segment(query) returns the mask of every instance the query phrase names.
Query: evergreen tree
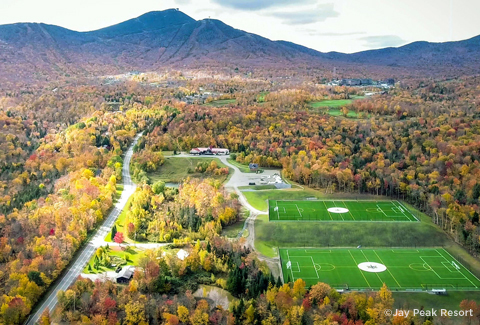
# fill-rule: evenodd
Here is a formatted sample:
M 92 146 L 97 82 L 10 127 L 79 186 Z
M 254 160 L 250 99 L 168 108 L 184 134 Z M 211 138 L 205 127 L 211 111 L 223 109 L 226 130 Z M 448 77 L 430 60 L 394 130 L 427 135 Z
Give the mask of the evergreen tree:
M 280 277 L 281 276 L 278 276 L 276 284 L 277 287 L 281 287 L 283 282 L 282 281 Z
M 115 236 L 117 232 L 117 228 L 115 224 L 114 225 L 112 228 L 111 235 L 111 240 L 113 241 Z

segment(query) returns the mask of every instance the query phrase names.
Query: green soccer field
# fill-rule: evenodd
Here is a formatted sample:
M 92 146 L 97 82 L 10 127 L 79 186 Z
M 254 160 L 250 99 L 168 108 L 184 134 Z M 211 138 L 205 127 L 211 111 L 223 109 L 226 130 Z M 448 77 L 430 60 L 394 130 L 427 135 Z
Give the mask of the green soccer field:
M 377 221 L 400 222 L 407 222 L 418 221 L 416 217 L 404 206 L 399 201 L 367 201 L 357 200 L 353 201 L 349 200 L 328 200 L 284 201 L 269 200 L 269 220 L 272 221 Z
M 337 289 L 371 289 L 378 290 L 385 283 L 390 289 L 402 291 L 439 289 L 454 290 L 480 290 L 480 280 L 461 264 L 445 250 L 441 248 L 415 249 L 353 249 L 280 249 L 281 262 L 283 275 L 285 282 L 302 278 L 308 286 L 321 282 L 326 283 Z

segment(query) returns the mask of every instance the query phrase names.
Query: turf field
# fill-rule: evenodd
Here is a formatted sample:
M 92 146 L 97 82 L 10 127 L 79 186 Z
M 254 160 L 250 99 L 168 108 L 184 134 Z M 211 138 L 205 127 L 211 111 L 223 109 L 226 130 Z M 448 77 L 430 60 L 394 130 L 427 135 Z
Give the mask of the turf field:
M 272 221 L 369 221 L 407 222 L 418 221 L 416 217 L 404 206 L 399 201 L 370 201 L 328 200 L 284 201 L 269 200 L 269 220 Z
M 294 281 L 299 278 L 303 279 L 307 285 L 312 285 L 318 282 L 324 282 L 337 289 L 378 289 L 385 283 L 390 289 L 404 291 L 440 289 L 453 290 L 480 290 L 480 280 L 469 271 L 445 250 L 441 248 L 411 249 L 357 249 L 280 249 L 283 276 L 285 281 Z M 358 268 L 361 263 L 364 270 Z

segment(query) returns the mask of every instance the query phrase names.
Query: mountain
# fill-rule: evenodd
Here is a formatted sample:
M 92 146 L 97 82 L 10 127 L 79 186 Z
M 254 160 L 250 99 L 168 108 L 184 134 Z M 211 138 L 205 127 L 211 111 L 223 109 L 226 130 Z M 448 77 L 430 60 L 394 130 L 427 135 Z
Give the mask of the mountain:
M 390 74 L 404 71 L 445 74 L 460 73 L 479 73 L 480 36 L 462 42 L 440 43 L 417 42 L 398 48 L 389 48 L 350 54 L 334 53 L 322 53 L 287 41 L 272 41 L 263 37 L 233 28 L 218 20 L 208 19 L 198 21 L 175 9 L 165 11 L 151 12 L 113 26 L 89 32 L 77 32 L 60 27 L 39 23 L 22 23 L 7 25 L 0 25 L 0 78 L 4 80 L 43 80 L 59 76 L 71 75 L 88 76 L 137 70 L 150 71 L 167 66 L 196 68 L 219 67 L 285 68 L 291 66 L 307 66 L 329 70 L 334 66 L 350 71 L 365 71 L 365 67 L 378 71 L 384 69 Z

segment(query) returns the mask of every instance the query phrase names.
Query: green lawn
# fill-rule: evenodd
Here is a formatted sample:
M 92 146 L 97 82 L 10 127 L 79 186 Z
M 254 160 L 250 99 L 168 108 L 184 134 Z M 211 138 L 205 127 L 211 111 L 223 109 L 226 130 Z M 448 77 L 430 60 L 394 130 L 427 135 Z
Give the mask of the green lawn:
M 141 257 L 145 256 L 146 250 L 141 249 L 137 248 L 129 247 L 125 250 L 118 250 L 117 251 L 118 247 L 110 247 L 108 254 L 111 258 L 118 258 L 123 260 L 127 259 L 125 264 L 121 266 L 132 265 L 138 265 L 139 261 Z M 100 266 L 98 270 L 94 269 L 94 260 L 95 256 L 94 254 L 84 269 L 82 273 L 90 274 L 94 274 L 101 273 L 109 271 L 114 271 L 117 266 L 112 266 L 108 267 L 104 266 Z M 92 272 L 88 270 L 88 265 L 91 265 Z
M 268 257 L 275 257 L 277 256 L 277 252 L 276 247 L 267 242 L 263 240 L 257 240 L 260 231 L 261 233 L 266 226 L 267 228 L 269 223 L 268 219 L 268 215 L 264 214 L 266 215 L 258 215 L 255 220 L 255 236 L 256 234 L 254 246 L 255 244 L 255 250 Z
M 249 216 L 251 212 L 245 209 L 244 209 L 240 218 L 239 221 L 234 224 L 227 226 L 226 227 L 222 229 L 222 236 L 226 236 L 230 238 L 236 238 L 241 230 L 243 229 L 245 221 Z
M 480 290 L 480 280 L 468 271 L 465 267 L 446 251 L 441 248 L 406 249 L 402 248 L 386 249 L 379 248 L 371 249 L 290 249 L 280 249 L 281 262 L 284 279 L 294 281 L 299 278 L 303 279 L 309 286 L 321 282 L 327 283 L 333 287 L 340 289 L 373 289 L 378 290 L 385 283 L 390 289 L 402 291 L 416 289 L 420 290 L 445 289 L 454 291 L 471 290 Z
M 195 173 L 188 173 L 188 169 L 194 170 L 199 162 L 206 162 L 210 163 L 211 161 L 215 160 L 218 166 L 222 168 L 227 167 L 217 158 L 196 158 L 192 157 L 184 158 L 171 157 L 165 159 L 165 163 L 156 171 L 148 174 L 148 176 L 153 183 L 159 180 L 166 182 L 170 182 L 179 183 L 183 181 L 186 177 L 211 178 L 219 179 L 223 182 L 227 179 L 226 175 L 217 176 L 209 174 Z
M 227 158 L 227 161 L 231 164 L 237 167 L 243 173 L 251 173 L 250 169 L 248 165 L 245 165 L 238 162 L 237 161 L 230 158 Z
M 117 184 L 116 187 L 116 195 L 114 199 L 114 203 L 116 203 L 121 196 L 122 192 L 123 192 L 124 186 L 123 184 Z
M 254 185 L 250 186 L 239 186 L 238 188 L 241 190 L 252 190 L 256 191 L 265 190 L 272 190 L 276 189 L 275 185 Z
M 451 310 L 457 310 L 460 304 L 464 299 L 476 301 L 480 301 L 480 291 L 449 292 L 448 295 L 434 295 L 423 292 L 414 293 L 400 292 L 393 292 L 394 304 L 394 308 L 410 310 L 421 307 L 424 307 L 425 310 L 441 308 Z M 460 316 L 457 320 L 461 320 Z
M 205 104 L 206 106 L 219 107 L 227 106 L 232 104 L 236 104 L 236 99 L 226 99 L 222 100 L 216 100 L 209 103 Z
M 257 218 L 255 222 L 255 245 L 272 247 L 356 247 L 360 245 L 367 247 L 429 247 L 448 246 L 451 242 L 447 235 L 440 229 L 430 222 L 322 222 L 309 222 L 307 227 L 303 222 L 282 221 L 268 222 L 268 216 L 264 218 Z M 461 263 L 473 264 L 471 260 L 463 259 Z M 455 252 L 455 256 L 460 255 Z
M 265 98 L 268 93 L 269 92 L 262 92 L 258 95 L 257 99 L 257 103 L 263 103 L 265 102 Z
M 309 102 L 309 106 L 313 108 L 326 108 L 324 107 L 336 108 L 346 106 L 352 103 L 354 99 L 344 99 L 340 100 L 326 100 L 314 102 Z
M 131 201 L 133 197 L 133 194 L 128 200 L 124 208 L 117 219 L 115 223 L 115 224 L 117 228 L 117 232 L 121 232 L 125 235 L 124 225 L 127 211 L 128 211 L 131 205 Z M 105 238 L 104 237 L 105 242 L 113 242 L 112 238 L 111 237 L 111 229 L 110 232 L 107 234 Z M 131 239 L 124 236 L 126 242 L 130 243 L 134 242 Z
M 358 221 L 363 221 L 404 222 L 418 221 L 412 213 L 401 203 L 397 201 L 352 200 L 300 200 L 296 201 L 290 200 L 269 200 L 269 221 L 349 221 L 353 222 Z

